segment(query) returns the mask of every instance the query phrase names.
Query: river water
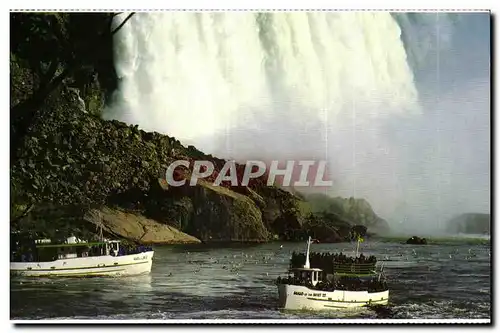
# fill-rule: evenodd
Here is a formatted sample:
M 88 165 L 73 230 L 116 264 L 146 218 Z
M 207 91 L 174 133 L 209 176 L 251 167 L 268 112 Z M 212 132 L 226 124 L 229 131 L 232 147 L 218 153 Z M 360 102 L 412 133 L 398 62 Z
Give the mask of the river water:
M 107 319 L 111 320 L 128 319 L 248 319 L 381 318 L 414 319 L 490 319 L 491 298 L 490 293 L 490 243 L 464 239 L 459 241 L 443 241 L 436 245 L 406 245 L 394 240 L 373 240 L 362 243 L 362 252 L 366 255 L 376 255 L 379 260 L 385 260 L 384 269 L 389 279 L 390 305 L 382 311 L 369 309 L 336 311 L 331 313 L 283 312 L 277 308 L 278 294 L 274 281 L 280 275 L 284 276 L 292 251 L 305 251 L 305 243 L 273 243 L 254 245 L 211 246 L 205 245 L 177 246 L 159 246 L 154 248 L 155 254 L 151 275 L 121 278 L 83 278 L 29 280 L 16 278 L 11 280 L 11 319 Z M 314 244 L 311 250 L 316 251 L 352 253 L 355 244 L 342 243 L 338 244 Z

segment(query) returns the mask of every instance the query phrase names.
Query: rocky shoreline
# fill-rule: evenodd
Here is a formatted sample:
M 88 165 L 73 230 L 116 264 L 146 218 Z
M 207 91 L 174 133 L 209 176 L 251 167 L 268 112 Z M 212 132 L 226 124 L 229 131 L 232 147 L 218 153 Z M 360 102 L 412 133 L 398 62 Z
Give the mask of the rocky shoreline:
M 33 210 L 18 223 L 40 216 L 46 220 L 54 220 L 56 215 L 68 210 L 78 217 L 76 223 L 85 223 L 89 219 L 84 218 L 89 211 L 114 212 L 102 221 L 110 233 L 136 242 L 162 242 L 160 236 L 153 236 L 147 241 L 141 236 L 143 232 L 137 221 L 144 219 L 156 223 L 150 234 L 161 233 L 159 226 L 164 226 L 184 242 L 212 241 L 261 242 L 272 240 L 304 240 L 308 234 L 324 242 L 335 242 L 348 241 L 354 224 L 363 224 L 361 220 L 355 222 L 341 215 L 347 215 L 339 208 L 337 213 L 312 211 L 310 202 L 282 189 L 257 182 L 246 188 L 231 188 L 219 186 L 200 180 L 197 186 L 168 187 L 164 180 L 167 165 L 176 159 L 187 159 L 200 158 L 213 160 L 220 165 L 225 161 L 201 153 L 192 147 L 186 148 L 173 138 L 157 133 L 149 133 L 117 121 L 106 121 L 84 112 L 76 107 L 72 95 L 63 89 L 60 93 L 52 95 L 44 106 L 43 117 L 39 118 L 29 130 L 18 153 L 18 161 L 11 168 L 11 186 L 14 200 L 11 205 L 14 210 L 22 211 L 21 207 L 34 204 L 42 209 Z M 117 226 L 117 219 L 131 221 L 136 220 L 136 227 Z M 369 205 L 364 204 L 361 214 L 374 216 L 377 221 L 381 219 L 374 214 Z M 351 199 L 352 206 L 345 210 L 352 213 L 352 209 L 358 201 Z M 53 206 L 51 210 L 42 210 L 47 205 Z M 171 242 L 168 235 L 163 242 Z M 186 172 L 182 177 L 190 178 Z

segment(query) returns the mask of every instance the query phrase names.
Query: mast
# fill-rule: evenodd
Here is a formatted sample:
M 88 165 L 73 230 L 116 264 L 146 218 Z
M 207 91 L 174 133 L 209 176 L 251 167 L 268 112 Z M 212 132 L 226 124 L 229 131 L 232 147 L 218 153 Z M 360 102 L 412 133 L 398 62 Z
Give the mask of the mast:
M 103 216 L 101 212 L 95 210 L 91 210 L 89 214 L 88 221 L 96 225 L 96 233 L 99 241 L 102 242 L 104 241 L 103 232 Z
M 360 243 L 364 241 L 362 237 L 358 234 L 357 235 L 357 243 L 355 257 L 357 257 L 358 256 Z
M 303 268 L 310 268 L 309 253 L 311 241 L 311 237 L 309 236 L 307 244 L 307 248 L 306 257 L 305 266 L 304 264 Z
M 104 241 L 103 232 L 103 226 L 102 219 L 99 219 L 97 223 L 97 227 L 99 234 L 99 241 L 102 242 Z M 102 216 L 99 217 L 102 218 Z

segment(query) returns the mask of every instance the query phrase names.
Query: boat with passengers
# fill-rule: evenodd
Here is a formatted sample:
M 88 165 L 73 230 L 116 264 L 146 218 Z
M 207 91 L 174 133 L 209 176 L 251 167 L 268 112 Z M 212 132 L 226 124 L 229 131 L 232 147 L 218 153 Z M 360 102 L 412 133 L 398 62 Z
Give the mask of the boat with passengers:
M 73 236 L 68 238 L 63 242 L 53 242 L 49 239 L 40 239 L 34 240 L 16 239 L 15 234 L 11 242 L 11 256 L 10 269 L 11 275 L 17 276 L 40 277 L 44 276 L 55 277 L 78 277 L 101 276 L 125 276 L 147 274 L 151 272 L 154 251 L 151 247 L 143 246 L 125 246 L 118 240 L 101 239 L 94 242 L 82 241 Z
M 374 256 L 366 257 L 362 254 L 351 257 L 341 253 L 310 253 L 311 237 L 308 238 L 306 254 L 293 254 L 291 259 L 287 277 L 283 278 L 279 277 L 277 281 L 280 308 L 287 310 L 330 310 L 388 304 L 389 298 L 389 291 L 383 269 L 376 271 L 377 262 Z

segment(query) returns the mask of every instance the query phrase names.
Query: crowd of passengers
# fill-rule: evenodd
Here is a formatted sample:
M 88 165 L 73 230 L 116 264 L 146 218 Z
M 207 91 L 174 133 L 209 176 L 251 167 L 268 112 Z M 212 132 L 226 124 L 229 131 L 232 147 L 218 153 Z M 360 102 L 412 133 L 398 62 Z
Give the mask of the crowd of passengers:
M 153 251 L 152 247 L 148 246 L 144 246 L 140 245 L 141 246 L 127 245 L 121 245 L 118 252 L 117 256 L 121 256 L 128 255 L 137 254 L 145 252 Z M 112 251 L 111 255 L 114 255 L 114 251 Z
M 305 286 L 313 290 L 329 291 L 340 290 L 357 291 L 380 292 L 388 289 L 387 282 L 383 279 L 374 278 L 368 279 L 362 279 L 355 277 L 342 277 L 336 280 L 327 280 L 318 282 L 315 286 L 313 286 L 310 279 L 301 277 L 292 277 L 284 278 L 278 277 L 277 284 L 285 284 Z
M 319 268 L 327 272 L 333 272 L 335 268 L 341 267 L 345 268 L 345 265 L 355 264 L 358 265 L 365 265 L 366 270 L 374 269 L 376 262 L 376 257 L 372 255 L 367 257 L 361 254 L 357 257 L 351 257 L 346 255 L 341 252 L 339 253 L 321 253 L 313 252 L 309 254 L 310 267 Z M 290 262 L 290 268 L 298 268 L 303 267 L 306 259 L 305 254 L 293 252 Z
M 32 252 L 21 253 L 17 252 L 11 252 L 11 262 L 33 262 L 34 260 L 34 256 Z
M 19 251 L 11 251 L 11 262 L 31 262 L 38 261 L 55 260 L 59 259 L 58 253 L 51 254 L 51 257 L 44 257 L 40 258 L 35 255 L 36 251 L 31 248 L 24 248 Z M 115 256 L 120 256 L 138 254 L 145 252 L 152 251 L 152 247 L 148 246 L 139 246 L 124 244 L 120 245 L 118 253 L 117 253 L 112 249 L 110 249 L 110 255 Z M 104 249 L 97 247 L 90 247 L 82 251 L 77 251 L 77 257 L 89 257 L 105 255 L 103 254 Z

